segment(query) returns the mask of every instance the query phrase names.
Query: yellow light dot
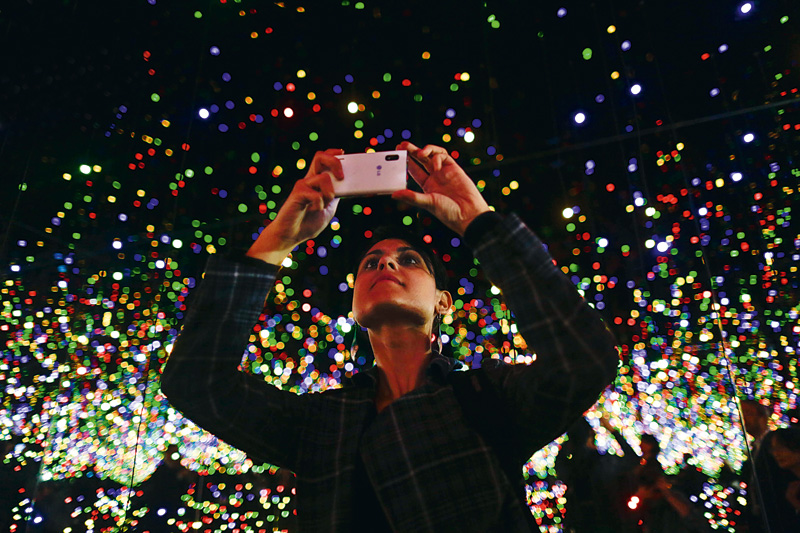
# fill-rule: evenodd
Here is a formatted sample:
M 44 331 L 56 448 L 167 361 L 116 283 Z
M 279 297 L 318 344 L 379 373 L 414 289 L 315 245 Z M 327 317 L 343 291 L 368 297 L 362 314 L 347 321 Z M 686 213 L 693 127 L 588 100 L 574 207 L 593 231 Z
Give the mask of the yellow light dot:
M 252 39 L 254 39 L 258 37 L 258 33 L 254 31 L 253 30 L 250 35 Z
M 429 59 L 430 59 L 431 55 L 430 52 L 426 51 L 422 53 L 422 58 L 426 60 Z
M 467 72 L 463 72 L 460 77 L 461 79 L 461 81 L 469 81 L 470 77 L 469 73 Z
M 307 96 L 307 97 L 309 100 L 313 100 L 317 97 L 316 96 L 314 92 L 309 92 Z
M 613 34 L 616 30 L 617 29 L 614 25 L 610 25 L 609 27 L 608 25 L 607 31 L 609 34 Z
M 152 225 L 147 225 L 146 227 L 146 231 L 149 232 L 153 232 L 155 229 L 156 228 Z
M 162 126 L 165 127 L 169 127 L 171 122 L 165 119 L 161 121 Z
M 450 134 L 444 134 L 442 137 L 443 142 L 450 142 L 451 138 Z
M 63 175 L 63 179 L 67 181 L 69 181 L 72 179 L 72 175 L 68 173 L 64 173 Z
M 306 77 L 306 73 L 305 71 L 301 69 L 302 70 L 298 70 L 296 75 L 297 75 L 298 78 L 304 78 Z
M 516 181 L 512 181 L 509 185 L 512 190 L 515 190 L 519 188 L 519 183 Z
M 111 203 L 115 203 L 116 201 L 116 197 L 114 196 L 108 196 L 108 202 Z
M 245 103 L 248 104 L 252 104 L 253 102 L 253 98 L 249 96 L 248 95 L 245 99 Z
M 380 98 L 380 92 L 376 90 L 374 92 L 373 90 L 372 96 L 375 100 L 376 99 Z
M 145 191 L 143 190 L 138 190 L 137 192 L 137 196 L 142 197 L 146 196 L 145 195 Z M 149 230 L 147 231 L 151 231 L 153 230 Z
M 360 130 L 356 130 L 354 133 L 354 137 L 358 139 L 362 138 L 363 136 L 363 132 Z
M 276 177 L 281 175 L 283 171 L 282 167 L 279 165 L 277 166 L 275 166 L 272 173 Z
M 684 149 L 685 147 L 686 146 L 682 143 L 678 143 L 676 146 L 676 149 L 679 150 L 679 151 Z
M 615 71 L 611 73 L 611 79 L 617 80 L 620 76 L 620 73 L 617 71 Z
M 299 170 L 303 170 L 306 166 L 306 160 L 304 159 L 299 159 L 297 162 L 297 167 Z
M 173 154 L 173 150 L 169 149 L 167 149 L 166 148 L 165 153 L 168 156 L 172 156 Z

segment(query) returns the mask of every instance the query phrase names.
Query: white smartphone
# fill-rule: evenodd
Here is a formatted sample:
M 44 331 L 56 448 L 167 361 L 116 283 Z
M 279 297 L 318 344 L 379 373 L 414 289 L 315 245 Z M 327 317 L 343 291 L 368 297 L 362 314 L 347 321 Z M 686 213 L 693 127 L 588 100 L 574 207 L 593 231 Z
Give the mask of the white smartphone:
M 407 181 L 407 150 L 368 153 L 336 155 L 343 165 L 344 180 L 333 180 L 334 191 L 337 197 L 352 196 L 362 196 L 382 194 L 389 194 L 395 191 L 405 189 Z

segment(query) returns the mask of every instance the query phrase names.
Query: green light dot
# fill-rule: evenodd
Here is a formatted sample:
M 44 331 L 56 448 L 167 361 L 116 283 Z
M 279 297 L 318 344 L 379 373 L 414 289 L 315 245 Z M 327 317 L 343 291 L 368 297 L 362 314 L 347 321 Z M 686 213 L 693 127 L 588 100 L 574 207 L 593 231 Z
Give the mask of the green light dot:
M 591 48 L 585 48 L 582 52 L 582 57 L 586 60 L 590 60 L 592 57 L 593 52 L 592 52 Z
M 300 143 L 297 141 L 296 141 L 291 144 L 293 145 L 291 145 L 294 150 L 299 150 L 300 146 Z
M 495 29 L 498 29 L 500 26 L 500 22 L 497 20 L 495 20 L 491 22 L 491 27 Z
M 309 140 L 313 141 L 317 141 L 319 137 L 317 133 L 315 132 L 311 132 L 309 135 Z
M 153 142 L 154 145 L 156 146 L 160 146 L 162 144 L 162 140 L 159 138 L 155 138 Z
M 386 82 L 390 82 L 392 78 L 391 74 L 389 73 L 385 73 L 383 76 L 383 81 Z
M 87 202 L 87 203 L 92 201 L 92 196 L 90 195 L 85 195 L 83 198 L 84 201 Z
M 772 47 L 771 45 L 767 45 L 766 47 L 765 45 L 764 51 L 767 52 L 771 51 Z
M 363 2 L 358 2 L 355 4 L 355 8 L 360 10 L 363 9 L 364 9 L 365 5 Z
M 213 172 L 213 171 L 212 167 L 208 166 L 207 165 L 204 169 L 205 174 L 207 175 L 211 175 Z
M 416 102 L 420 102 L 423 100 L 423 96 L 420 94 L 415 94 L 414 97 L 414 101 Z
M 227 241 L 226 238 L 222 237 L 221 236 L 218 240 L 218 244 L 222 246 L 223 245 L 225 245 Z
M 186 177 L 191 178 L 194 176 L 194 171 L 191 169 L 187 169 L 185 172 Z
M 568 223 L 566 227 L 567 231 L 571 232 L 575 231 L 576 227 L 574 223 Z
M 255 152 L 251 154 L 251 161 L 254 163 L 258 163 L 260 160 L 260 154 L 259 154 L 256 152 Z
M 354 127 L 358 129 L 364 128 L 363 127 L 364 123 L 360 120 L 356 120 L 354 123 Z
M 200 11 L 196 11 L 194 12 L 194 16 L 197 20 L 198 19 L 202 18 L 203 15 L 202 14 Z
M 81 234 L 76 232 L 72 234 L 73 239 L 79 240 L 81 238 Z
M 356 204 L 356 205 L 353 206 L 353 213 L 358 214 L 360 214 L 361 213 L 363 209 L 361 205 Z
M 154 102 L 158 102 L 160 101 L 160 97 L 157 93 L 153 93 L 151 96 L 151 100 Z
M 112 184 L 112 186 L 116 189 L 121 189 L 121 183 L 117 181 L 114 181 Z
M 457 83 L 452 83 L 450 87 L 450 90 L 454 92 L 457 91 L 458 91 L 459 88 Z
M 239 212 L 243 213 L 247 212 L 247 208 L 246 204 L 242 204 L 244 203 L 240 204 L 239 204 L 238 208 Z
M 274 185 L 273 184 L 272 191 L 274 194 L 278 194 L 281 192 L 281 188 L 278 184 Z
M 788 16 L 783 16 L 782 18 L 781 16 L 780 23 L 782 24 L 786 24 L 784 23 L 788 22 L 789 18 Z
M 408 226 L 412 224 L 413 223 L 413 219 L 412 217 L 407 215 L 407 216 L 404 217 L 402 221 L 404 225 Z

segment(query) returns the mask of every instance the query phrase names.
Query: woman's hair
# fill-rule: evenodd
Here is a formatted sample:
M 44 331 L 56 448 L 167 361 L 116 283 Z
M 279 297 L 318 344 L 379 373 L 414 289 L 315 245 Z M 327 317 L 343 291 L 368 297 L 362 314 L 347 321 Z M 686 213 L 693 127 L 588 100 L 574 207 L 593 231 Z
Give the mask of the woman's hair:
M 800 427 L 796 426 L 791 426 L 778 429 L 771 434 L 771 442 L 779 441 L 783 445 L 794 452 L 800 452 Z
M 356 277 L 358 273 L 358 267 L 369 250 L 378 242 L 389 239 L 395 239 L 404 241 L 415 251 L 420 254 L 426 266 L 433 276 L 437 290 L 447 290 L 448 275 L 445 267 L 440 258 L 433 252 L 432 248 L 421 239 L 419 235 L 402 226 L 390 226 L 382 226 L 373 231 L 373 235 L 356 256 L 357 260 L 354 269 Z

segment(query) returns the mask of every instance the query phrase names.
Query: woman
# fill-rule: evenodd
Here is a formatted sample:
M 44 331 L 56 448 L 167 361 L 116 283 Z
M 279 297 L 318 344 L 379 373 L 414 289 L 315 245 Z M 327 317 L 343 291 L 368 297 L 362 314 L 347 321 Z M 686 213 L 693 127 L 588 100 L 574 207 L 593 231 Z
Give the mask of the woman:
M 425 251 L 404 239 L 385 239 L 374 244 L 359 263 L 353 294 L 353 315 L 367 330 L 376 366 L 356 374 L 343 388 L 316 394 L 294 395 L 237 370 L 244 347 L 283 259 L 295 246 L 319 234 L 331 220 L 337 205 L 331 180 L 343 178 L 337 149 L 316 154 L 306 178 L 299 180 L 273 222 L 266 227 L 243 259 L 212 257 L 163 374 L 162 389 L 176 407 L 196 423 L 258 460 L 286 467 L 297 474 L 297 516 L 302 531 L 536 531 L 526 500 L 520 468 L 535 451 L 552 440 L 593 404 L 615 375 L 618 359 L 614 341 L 600 319 L 553 262 L 536 236 L 515 216 L 502 217 L 492 211 L 471 180 L 442 147 L 399 144 L 422 166 L 410 165 L 410 173 L 423 192 L 397 191 L 392 198 L 426 209 L 465 240 L 517 316 L 519 331 L 537 354 L 535 365 L 506 365 L 491 359 L 480 368 L 459 373 L 456 361 L 438 355 L 430 343 L 434 323 L 451 308 L 452 298 L 424 258 Z
M 769 510 L 772 514 L 767 517 L 771 528 L 775 533 L 794 532 L 800 531 L 800 427 L 796 426 L 785 427 L 768 434 L 769 444 L 769 452 L 781 470 L 779 474 L 772 478 L 773 485 L 772 489 L 777 498 L 774 506 Z

